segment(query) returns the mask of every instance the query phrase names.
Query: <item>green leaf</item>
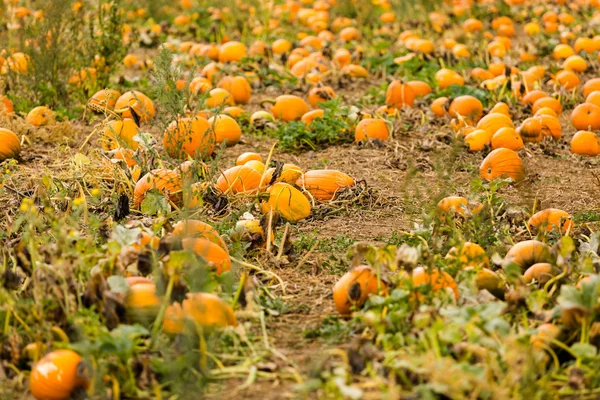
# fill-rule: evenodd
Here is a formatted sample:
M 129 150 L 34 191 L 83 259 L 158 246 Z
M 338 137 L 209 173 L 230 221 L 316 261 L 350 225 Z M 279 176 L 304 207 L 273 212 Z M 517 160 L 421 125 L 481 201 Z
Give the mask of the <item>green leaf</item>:
M 140 228 L 135 228 L 129 229 L 121 225 L 117 225 L 113 232 L 112 238 L 122 247 L 129 246 L 135 243 L 138 239 L 142 231 Z
M 597 356 L 597 349 L 595 346 L 588 343 L 578 343 L 573 344 L 570 349 L 577 357 L 582 358 L 593 358 Z
M 562 257 L 566 257 L 572 253 L 576 250 L 576 247 L 574 241 L 571 237 L 567 236 L 564 236 L 561 240 L 561 247 L 560 254 Z
M 141 205 L 141 211 L 145 214 L 152 215 L 152 216 L 160 214 L 167 214 L 171 212 L 171 206 L 168 200 L 165 195 L 156 189 L 152 189 L 147 192 L 143 201 Z

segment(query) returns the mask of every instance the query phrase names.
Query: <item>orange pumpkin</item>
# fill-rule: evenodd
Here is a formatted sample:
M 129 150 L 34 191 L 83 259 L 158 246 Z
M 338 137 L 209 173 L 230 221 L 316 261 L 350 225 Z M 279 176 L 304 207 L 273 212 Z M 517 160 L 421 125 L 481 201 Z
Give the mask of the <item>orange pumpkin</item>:
M 413 81 L 409 81 L 405 84 L 411 88 L 413 92 L 415 97 L 423 97 L 431 93 L 432 89 L 428 83 L 422 81 L 414 80 Z
M 521 150 L 524 146 L 522 137 L 518 134 L 514 128 L 505 127 L 499 129 L 492 137 L 491 141 L 491 145 L 493 149 L 503 148 L 507 148 L 516 151 Z
M 429 285 L 434 292 L 441 290 L 451 289 L 455 299 L 457 302 L 459 298 L 459 292 L 457 284 L 451 276 L 446 272 L 435 268 L 430 271 L 426 271 L 423 267 L 416 267 L 412 273 L 412 280 L 414 288 L 424 285 Z
M 519 265 L 523 271 L 524 270 L 537 263 L 550 261 L 551 255 L 549 246 L 537 240 L 527 240 L 516 244 L 509 250 L 504 259 L 505 264 L 513 263 Z
M 163 144 L 168 154 L 172 157 L 180 159 L 188 157 L 199 157 L 204 158 L 210 156 L 214 150 L 216 140 L 215 133 L 210 129 L 210 125 L 208 121 L 201 117 L 195 117 L 193 118 L 181 118 L 177 121 L 173 121 L 166 130 L 163 137 Z
M 514 125 L 510 117 L 503 114 L 497 113 L 493 113 L 487 115 L 480 120 L 476 125 L 477 129 L 483 129 L 488 133 L 490 140 L 493 135 L 500 129 L 506 127 L 510 128 L 514 128 Z
M 0 128 L 0 162 L 1 162 L 7 159 L 16 158 L 19 156 L 21 149 L 20 141 L 17 135 L 8 129 Z
M 66 350 L 57 350 L 49 353 L 37 362 L 32 368 L 29 381 L 29 385 L 32 395 L 39 400 L 65 400 L 71 397 L 71 393 L 78 388 L 87 389 L 90 383 L 89 375 L 82 357 L 73 351 L 64 349 Z
M 139 129 L 134 120 L 126 118 L 122 120 L 114 120 L 106 124 L 101 141 L 102 147 L 106 150 L 114 150 L 121 147 L 125 147 L 133 150 L 137 150 L 139 146 L 138 142 L 133 139 L 139 134 Z
M 107 110 L 114 110 L 117 100 L 121 95 L 117 90 L 105 89 L 97 92 L 88 100 L 87 107 L 93 111 L 99 113 L 106 113 Z
M 259 187 L 261 181 L 262 175 L 254 169 L 244 165 L 243 165 L 230 168 L 224 171 L 217 180 L 215 187 L 225 194 L 252 193 Z
M 588 103 L 584 103 L 578 105 L 572 112 L 571 117 L 571 121 L 574 127 L 578 130 L 596 130 L 600 129 L 600 107 L 594 104 Z
M 219 245 L 223 250 L 228 251 L 227 245 L 214 227 L 200 220 L 189 219 L 177 222 L 173 227 L 173 231 L 171 232 L 174 236 L 197 238 L 203 238 Z
M 316 87 L 310 90 L 308 95 L 308 99 L 310 104 L 313 108 L 317 108 L 320 102 L 326 102 L 333 99 L 337 97 L 336 93 L 331 87 L 327 86 L 321 87 Z
M 456 214 L 466 216 L 470 213 L 471 214 L 475 214 L 481 211 L 482 205 L 478 203 L 470 204 L 466 198 L 459 196 L 449 196 L 444 198 L 439 201 L 436 207 L 436 211 L 438 215 L 443 218 L 448 214 Z
M 397 108 L 401 108 L 404 106 L 413 107 L 416 95 L 412 87 L 397 80 L 393 80 L 388 86 L 386 93 L 386 97 L 385 104 L 389 106 Z
M 459 248 L 454 247 L 449 250 L 445 258 L 453 261 L 462 268 L 473 267 L 489 267 L 490 263 L 485 251 L 480 245 L 470 242 L 466 242 Z
M 226 145 L 229 147 L 238 143 L 241 138 L 241 129 L 237 122 L 234 119 L 227 115 L 223 114 L 211 117 L 208 121 L 209 126 L 214 133 L 217 145 L 226 141 Z
M 521 99 L 523 105 L 529 105 L 533 106 L 533 105 L 537 100 L 541 98 L 548 97 L 547 93 L 541 90 L 530 90 L 524 97 L 523 95 L 522 101 Z
M 144 198 L 147 191 L 153 189 L 158 190 L 170 196 L 171 200 L 175 200 L 177 195 L 182 191 L 182 184 L 180 175 L 175 171 L 164 169 L 155 169 L 144 176 L 137 181 L 134 191 L 134 204 L 136 207 L 140 205 Z
M 578 131 L 573 137 L 571 141 L 571 150 L 574 154 L 590 156 L 594 157 L 600 155 L 600 144 L 598 138 L 594 132 L 586 131 Z
M 244 153 L 243 153 L 239 156 L 238 157 L 236 161 L 236 165 L 243 165 L 247 162 L 252 160 L 256 160 L 262 162 L 264 162 L 262 158 L 259 154 L 251 152 L 246 152 Z
M 455 98 L 450 104 L 448 111 L 451 116 L 454 117 L 460 116 L 464 118 L 468 121 L 472 123 L 478 122 L 481 118 L 483 114 L 483 106 L 480 100 L 472 96 L 468 95 L 464 95 Z
M 515 181 L 520 181 L 524 179 L 525 173 L 523 164 L 517 153 L 512 150 L 505 148 L 498 148 L 500 149 L 493 150 L 483 161 L 480 167 L 480 176 L 484 179 L 491 181 L 497 178 L 511 178 Z
M 300 121 L 304 123 L 308 126 L 316 119 L 324 117 L 325 111 L 321 109 L 316 109 L 311 111 L 310 111 L 303 115 Z
M 531 217 L 528 222 L 528 226 L 538 228 L 536 229 L 545 228 L 549 232 L 557 229 L 564 233 L 572 230 L 574 226 L 571 216 L 566 212 L 562 210 L 550 208 L 538 212 Z
M 364 266 L 359 266 L 343 275 L 336 283 L 333 289 L 333 296 L 336 309 L 342 316 L 349 316 L 353 310 L 361 307 L 371 295 L 378 293 L 379 291 L 386 292 L 386 286 L 382 281 L 378 279 L 376 271 L 370 267 Z
M 389 136 L 389 130 L 386 121 L 381 119 L 365 118 L 358 123 L 355 129 L 355 141 L 357 142 L 366 140 L 377 139 L 384 141 L 388 140 Z
M 557 275 L 558 269 L 549 263 L 536 263 L 531 266 L 524 272 L 523 276 L 526 283 L 531 283 L 535 280 L 541 285 L 543 285 L 549 281 L 553 276 Z
M 461 75 L 456 72 L 446 68 L 443 68 L 436 72 L 435 77 L 437 82 L 441 89 L 444 89 L 452 85 L 463 86 L 464 84 L 464 79 Z
M 25 121 L 29 124 L 36 127 L 45 126 L 54 122 L 54 113 L 48 107 L 44 106 L 39 106 L 32 109 L 26 116 Z
M 532 109 L 533 113 L 535 113 L 542 108 L 546 107 L 551 109 L 555 111 L 558 115 L 562 113 L 562 106 L 559 100 L 552 97 L 542 97 L 533 102 Z
M 228 326 L 237 326 L 238 322 L 230 305 L 226 303 L 216 295 L 209 293 L 188 293 L 186 299 L 182 303 L 182 313 L 185 319 L 189 319 L 202 326 L 208 328 L 222 328 Z
M 583 86 L 582 91 L 583 89 L 583 96 L 586 97 L 592 92 L 595 91 L 600 91 L 600 78 L 594 78 L 586 81 L 586 82 Z
M 131 107 L 139 117 L 141 122 L 149 122 L 155 117 L 155 108 L 153 102 L 144 94 L 138 91 L 129 91 L 120 96 L 115 103 L 115 110 L 125 110 L 121 112 L 122 118 L 128 118 L 133 119 L 133 116 L 130 110 Z
M 446 97 L 441 97 L 434 100 L 431 105 L 431 110 L 436 116 L 441 117 L 445 116 L 448 112 L 449 104 L 449 99 Z
M 486 146 L 490 144 L 491 137 L 490 137 L 489 133 L 482 129 L 476 129 L 464 137 L 464 141 L 468 146 L 470 151 L 482 151 Z
M 231 260 L 227 251 L 225 250 L 219 245 L 210 240 L 203 238 L 183 238 L 182 243 L 183 249 L 188 250 L 192 250 L 206 261 L 214 265 L 216 270 L 216 274 L 220 274 L 231 269 Z
M 305 173 L 297 180 L 296 185 L 311 194 L 316 200 L 328 201 L 333 199 L 339 191 L 347 187 L 353 186 L 355 182 L 353 178 L 337 170 L 310 170 Z
M 247 104 L 250 100 L 252 91 L 250 85 L 248 81 L 245 77 L 241 76 L 225 76 L 217 83 L 217 87 L 227 90 L 231 94 L 233 101 L 237 104 Z
M 268 190 L 269 196 L 267 201 L 262 204 L 262 212 L 266 214 L 273 210 L 273 212 L 280 214 L 285 220 L 292 222 L 296 222 L 306 218 L 310 215 L 311 209 L 310 203 L 306 197 L 297 189 L 286 183 L 281 182 L 273 184 Z
M 271 114 L 276 118 L 285 121 L 300 120 L 303 115 L 309 111 L 309 105 L 300 97 L 292 95 L 281 95 L 275 99 L 275 101 L 270 110 Z
M 218 58 L 221 63 L 238 61 L 245 57 L 247 53 L 247 49 L 244 44 L 236 41 L 229 41 L 229 42 L 222 44 L 219 49 L 219 53 Z
M 209 91 L 209 97 L 205 99 L 205 103 L 207 107 L 211 108 L 215 108 L 220 107 L 227 105 L 232 106 L 234 105 L 234 100 L 232 95 L 226 90 L 222 88 L 216 88 Z

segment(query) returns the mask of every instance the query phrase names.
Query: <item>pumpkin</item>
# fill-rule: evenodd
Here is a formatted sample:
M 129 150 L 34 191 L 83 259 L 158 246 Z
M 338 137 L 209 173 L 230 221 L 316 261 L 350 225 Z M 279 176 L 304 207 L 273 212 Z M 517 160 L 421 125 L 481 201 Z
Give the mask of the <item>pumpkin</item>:
M 568 71 L 576 72 L 584 72 L 587 68 L 587 63 L 584 58 L 578 55 L 572 55 L 565 60 L 563 64 L 563 68 Z
M 144 94 L 138 91 L 130 91 L 121 95 L 117 100 L 115 104 L 115 110 L 125 110 L 120 114 L 125 118 L 134 118 L 129 108 L 132 108 L 139 117 L 141 122 L 149 122 L 155 117 L 155 108 L 153 102 Z
M 216 88 L 209 91 L 209 97 L 205 99 L 205 103 L 207 107 L 214 108 L 220 107 L 226 105 L 233 106 L 234 104 L 233 96 L 226 89 L 220 88 Z
M 13 159 L 18 157 L 21 150 L 21 146 L 20 141 L 17 135 L 8 129 L 0 128 L 0 162 L 1 162 L 7 159 Z
M 292 47 L 292 46 L 291 42 L 285 39 L 277 39 L 272 43 L 271 48 L 272 52 L 279 55 L 288 52 Z
M 586 97 L 591 93 L 594 91 L 600 91 L 600 78 L 594 78 L 586 81 L 586 82 L 583 86 L 582 90 L 583 92 L 583 96 Z
M 262 110 L 254 112 L 251 116 L 250 121 L 251 125 L 257 125 L 261 126 L 261 124 L 263 124 L 267 122 L 272 122 L 275 120 L 272 114 L 266 111 Z
M 464 141 L 469 147 L 469 151 L 482 151 L 490 142 L 490 136 L 488 132 L 482 129 L 476 129 L 464 137 Z
M 301 119 L 302 116 L 309 111 L 309 105 L 300 97 L 292 95 L 281 95 L 275 99 L 275 101 L 270 110 L 271 114 L 276 118 L 287 122 Z
M 284 164 L 281 169 L 278 176 L 276 176 L 274 182 L 273 181 L 274 176 L 277 172 L 277 168 L 270 168 L 266 171 L 265 176 L 263 179 L 263 184 L 282 182 L 294 185 L 299 178 L 303 175 L 303 170 L 296 165 L 292 164 Z
M 223 250 L 228 251 L 227 245 L 214 227 L 200 220 L 189 219 L 177 222 L 173 227 L 172 235 L 181 237 L 202 238 L 219 245 Z
M 405 85 L 412 89 L 413 92 L 415 97 L 423 97 L 428 95 L 432 93 L 432 89 L 429 84 L 423 81 L 415 80 L 411 81 L 408 81 Z
M 283 182 L 279 182 L 271 186 L 268 190 L 269 196 L 268 200 L 262 204 L 262 211 L 265 215 L 272 210 L 280 215 L 286 220 L 292 222 L 296 222 L 306 218 L 310 215 L 311 208 L 310 203 L 308 200 L 300 191 L 289 184 Z
M 511 248 L 507 253 L 504 260 L 505 265 L 511 263 L 517 264 L 522 270 L 525 270 L 536 263 L 545 262 L 549 262 L 551 256 L 550 251 L 550 247 L 544 243 L 536 240 L 526 240 L 518 243 L 511 247 Z
M 465 216 L 469 213 L 475 214 L 481 211 L 482 205 L 478 203 L 470 204 L 466 198 L 459 196 L 449 196 L 440 200 L 436 206 L 436 211 L 440 216 L 444 216 L 447 214 L 457 214 Z
M 431 105 L 431 110 L 436 116 L 441 117 L 445 116 L 448 112 L 449 104 L 449 99 L 446 97 L 441 97 L 434 100 Z
M 365 118 L 358 123 L 355 129 L 355 138 L 356 142 L 364 141 L 365 140 L 378 139 L 384 141 L 388 140 L 389 136 L 389 131 L 388 126 L 385 120 L 381 119 Z
M 503 102 L 498 102 L 490 109 L 489 114 L 498 113 L 503 114 L 509 117 L 510 117 L 509 105 Z
M 476 125 L 477 128 L 485 130 L 488 134 L 490 139 L 498 130 L 505 127 L 514 128 L 514 125 L 510 117 L 503 114 L 497 113 L 491 113 L 482 118 Z
M 585 103 L 589 103 L 593 104 L 597 106 L 600 106 L 600 91 L 593 91 L 595 92 L 591 92 L 586 98 Z
M 466 242 L 459 248 L 454 247 L 449 250 L 445 258 L 453 261 L 462 268 L 471 267 L 481 267 L 479 266 L 489 267 L 490 263 L 489 259 L 486 254 L 484 249 L 478 244 L 470 242 Z
M 217 274 L 220 275 L 225 271 L 229 271 L 231 268 L 231 261 L 228 252 L 219 245 L 210 240 L 202 238 L 183 238 L 182 243 L 183 249 L 188 250 L 193 250 L 198 255 L 202 257 L 205 261 L 214 265 Z
M 99 113 L 106 113 L 107 110 L 111 111 L 114 110 L 117 100 L 121 95 L 120 91 L 109 89 L 104 89 L 97 92 L 88 100 L 87 107 L 93 111 Z
M 517 131 L 520 136 L 524 142 L 531 142 L 536 143 L 541 141 L 543 137 L 542 132 L 542 121 L 540 117 L 530 117 L 523 121 Z
M 571 216 L 566 212 L 562 210 L 550 208 L 538 212 L 531 217 L 528 222 L 528 226 L 537 228 L 538 229 L 543 228 L 549 232 L 557 229 L 564 233 L 572 230 L 574 226 Z
M 138 142 L 133 139 L 139 134 L 139 129 L 134 120 L 128 118 L 121 120 L 113 120 L 106 124 L 101 141 L 102 147 L 106 150 L 114 150 L 123 147 L 134 150 L 137 150 L 139 146 Z
M 317 108 L 321 102 L 326 102 L 333 99 L 337 97 L 336 93 L 331 87 L 327 86 L 323 86 L 321 87 L 316 87 L 310 90 L 308 96 L 308 100 L 310 104 L 313 108 Z
M 571 121 L 574 127 L 578 130 L 596 130 L 600 129 L 600 107 L 594 104 L 590 103 L 583 103 L 574 108 L 571 115 Z
M 451 276 L 446 272 L 435 268 L 430 271 L 425 270 L 423 267 L 416 267 L 412 273 L 412 283 L 415 288 L 424 285 L 429 285 L 434 292 L 441 290 L 450 289 L 453 293 L 455 300 L 459 300 L 459 292 L 457 284 Z
M 353 178 L 340 171 L 334 170 L 310 170 L 303 174 L 296 182 L 297 186 L 309 192 L 311 196 L 318 200 L 327 201 L 332 200 L 341 189 L 352 186 L 355 182 Z
M 162 300 L 156 295 L 156 285 L 152 282 L 134 282 L 130 287 L 125 298 L 125 302 L 127 317 L 133 321 L 144 323 L 149 323 L 156 317 Z
M 325 111 L 321 109 L 316 109 L 311 111 L 310 111 L 303 115 L 301 119 L 301 123 L 302 122 L 308 126 L 316 119 L 324 117 Z
M 25 121 L 29 124 L 36 127 L 45 126 L 54 122 L 54 113 L 48 107 L 44 106 L 39 106 L 32 109 L 26 116 Z
M 235 106 L 228 106 L 230 107 L 226 107 L 223 109 L 223 113 L 233 118 L 238 118 L 242 116 L 245 112 L 243 108 Z
M 472 96 L 468 95 L 464 95 L 455 98 L 450 104 L 448 111 L 451 116 L 454 117 L 460 116 L 473 123 L 478 122 L 481 118 L 483 114 L 483 106 L 480 100 Z
M 241 128 L 235 120 L 227 115 L 221 114 L 210 118 L 208 122 L 214 134 L 217 145 L 226 142 L 227 146 L 232 146 L 238 143 L 241 138 Z
M 523 140 L 521 136 L 517 132 L 514 128 L 506 127 L 499 129 L 492 137 L 491 141 L 491 145 L 493 149 L 503 148 L 507 148 L 516 151 L 521 150 L 524 146 Z
M 435 77 L 438 84 L 441 89 L 445 89 L 451 85 L 464 86 L 464 79 L 461 75 L 456 72 L 446 68 L 443 68 L 436 72 Z
M 14 113 L 14 108 L 13 104 L 9 98 L 3 95 L 0 95 L 0 112 L 2 112 L 9 115 Z M 1 61 L 0 64 L 1 66 Z
M 247 162 L 244 165 L 253 169 L 254 169 L 262 175 L 265 171 L 265 165 L 261 161 L 255 160 L 251 160 Z
M 71 394 L 78 388 L 87 389 L 90 383 L 90 380 L 86 366 L 81 356 L 71 350 L 64 349 L 51 352 L 47 354 L 32 367 L 29 384 L 32 395 L 38 400 L 66 400 L 71 398 Z
M 594 157 L 600 155 L 600 144 L 597 136 L 594 132 L 588 131 L 578 131 L 571 140 L 571 150 L 574 154 L 590 156 Z M 0 155 L 0 160 L 2 159 Z
M 349 65 L 345 65 L 342 69 L 342 72 L 346 75 L 352 78 L 367 78 L 368 76 L 368 71 L 363 67 L 359 65 L 351 64 L 347 64 Z
M 174 335 L 178 334 L 183 333 L 184 329 L 184 316 L 182 308 L 180 303 L 175 302 L 167 307 L 164 314 L 162 328 L 163 332 L 169 334 Z
M 246 104 L 249 102 L 252 92 L 250 84 L 246 78 L 242 76 L 224 76 L 217 84 L 217 88 L 221 88 L 226 90 L 232 95 L 233 101 L 237 104 Z
M 523 276 L 526 283 L 531 283 L 535 280 L 541 285 L 543 285 L 549 281 L 553 277 L 558 274 L 558 269 L 549 263 L 536 263 L 531 266 L 524 272 Z
M 530 341 L 535 348 L 540 350 L 545 348 L 551 345 L 553 341 L 559 337 L 561 333 L 561 328 L 553 323 L 543 323 L 536 328 L 536 333 L 531 336 Z
M 386 287 L 385 283 L 378 279 L 376 271 L 371 267 L 362 265 L 357 267 L 343 275 L 336 283 L 333 289 L 333 296 L 336 309 L 341 316 L 348 317 L 354 309 L 360 308 L 366 302 L 370 295 L 376 294 L 381 290 L 384 294 L 386 291 Z
M 204 327 L 211 328 L 222 328 L 228 326 L 237 326 L 238 322 L 230 305 L 226 303 L 216 295 L 209 293 L 188 293 L 186 298 L 182 303 L 182 309 L 184 318 L 189 319 Z
M 500 149 L 493 150 L 483 161 L 480 167 L 480 176 L 484 179 L 491 181 L 497 178 L 511 178 L 515 181 L 520 181 L 524 179 L 525 173 L 523 164 L 517 153 L 512 150 L 505 148 L 498 148 Z
M 405 106 L 412 107 L 414 106 L 414 100 L 416 96 L 413 88 L 397 80 L 394 80 L 389 84 L 387 89 L 386 94 L 385 104 L 389 106 L 397 108 L 401 108 Z
M 247 49 L 244 44 L 236 41 L 231 41 L 221 45 L 219 49 L 219 53 L 218 58 L 221 63 L 238 61 L 245 57 L 247 53 Z
M 541 90 L 531 90 L 524 96 L 523 97 L 521 101 L 523 105 L 529 105 L 533 106 L 533 105 L 537 100 L 541 98 L 548 97 L 547 93 Z
M 504 292 L 505 288 L 501 278 L 493 271 L 487 268 L 482 268 L 477 270 L 475 277 L 475 283 L 478 290 L 486 290 L 496 297 L 502 300 L 504 299 Z M 467 267 L 466 270 L 472 269 L 472 267 Z
M 253 193 L 259 186 L 261 181 L 262 175 L 252 168 L 243 165 L 230 168 L 224 171 L 217 180 L 216 184 L 216 188 L 220 190 L 224 194 Z
M 163 138 L 163 144 L 168 154 L 172 157 L 182 159 L 189 157 L 196 157 L 205 158 L 211 155 L 215 147 L 216 137 L 207 120 L 201 117 L 195 117 L 193 118 L 182 118 L 170 124 L 164 133 Z
M 208 79 L 204 77 L 196 77 L 190 81 L 189 87 L 189 91 L 191 94 L 206 93 L 212 89 L 213 89 L 213 87 L 209 79 Z
M 555 111 L 558 115 L 562 113 L 562 106 L 559 100 L 552 97 L 541 97 L 534 102 L 532 106 L 532 112 L 535 113 L 542 108 L 549 108 Z
M 170 196 L 171 200 L 175 200 L 177 195 L 182 191 L 182 184 L 180 174 L 174 171 L 166 169 L 155 169 L 145 175 L 137 181 L 134 191 L 134 204 L 136 207 L 140 205 L 144 198 L 147 191 L 153 189 L 158 190 Z
M 566 90 L 571 90 L 575 88 L 580 84 L 580 80 L 578 76 L 572 71 L 563 70 L 558 72 L 555 76 L 554 81 L 561 86 Z
M 245 152 L 240 155 L 236 160 L 236 165 L 242 165 L 251 160 L 256 160 L 262 162 L 264 162 L 263 161 L 262 157 L 258 154 L 253 152 Z

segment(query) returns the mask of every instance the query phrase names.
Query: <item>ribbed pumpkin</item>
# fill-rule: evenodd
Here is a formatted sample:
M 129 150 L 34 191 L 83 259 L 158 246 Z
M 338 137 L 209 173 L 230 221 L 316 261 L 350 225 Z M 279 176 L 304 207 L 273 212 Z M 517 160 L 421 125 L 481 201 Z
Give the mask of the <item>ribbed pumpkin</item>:
M 550 280 L 553 276 L 557 275 L 559 270 L 549 263 L 536 263 L 531 266 L 524 272 L 523 276 L 526 283 L 531 283 L 535 280 L 541 285 L 543 285 Z
M 386 93 L 386 97 L 385 104 L 389 106 L 397 108 L 401 108 L 405 106 L 412 107 L 414 106 L 415 94 L 414 89 L 409 86 L 408 85 L 397 80 L 393 80 L 388 86 Z
M 600 144 L 597 136 L 594 132 L 586 131 L 578 131 L 573 137 L 570 144 L 571 150 L 574 154 L 590 156 L 594 157 L 600 155 Z
M 518 134 L 514 128 L 505 127 L 500 129 L 492 136 L 491 145 L 493 149 L 503 148 L 507 148 L 516 151 L 521 150 L 524 146 L 522 137 Z
M 550 208 L 550 209 L 541 210 L 535 214 L 529 219 L 528 224 L 530 227 L 534 227 L 538 229 L 543 228 L 547 231 L 559 230 L 562 232 L 572 231 L 574 225 L 571 216 L 566 212 L 562 210 Z
M 505 264 L 513 263 L 519 265 L 523 271 L 525 270 L 534 264 L 542 262 L 549 262 L 551 257 L 550 247 L 544 243 L 536 240 L 527 240 L 516 244 L 509 250 L 504 259 Z
M 144 94 L 138 91 L 129 91 L 120 96 L 115 103 L 115 110 L 120 110 L 125 109 L 127 110 L 121 113 L 122 117 L 127 118 L 133 118 L 133 116 L 128 108 L 131 107 L 140 118 L 140 122 L 147 122 L 152 120 L 155 115 L 155 108 L 153 102 Z
M 449 250 L 445 258 L 456 262 L 461 268 L 472 267 L 489 267 L 490 262 L 484 249 L 478 244 L 470 242 L 466 242 L 459 248 L 454 247 Z
M 70 398 L 73 391 L 78 388 L 87 389 L 90 383 L 90 379 L 84 362 L 81 356 L 71 350 L 57 350 L 47 354 L 32 367 L 29 384 L 32 395 L 38 400 L 66 400 Z
M 303 115 L 309 111 L 309 105 L 300 97 L 292 95 L 281 95 L 275 99 L 275 101 L 270 110 L 271 114 L 276 118 L 287 122 L 296 120 L 300 120 Z
M 343 275 L 336 283 L 333 289 L 333 296 L 336 309 L 342 316 L 349 316 L 353 310 L 359 308 L 365 303 L 369 296 L 378 292 L 380 288 L 385 293 L 386 287 L 382 281 L 377 279 L 377 273 L 372 267 L 362 265 L 357 267 Z
M 20 141 L 17 135 L 8 129 L 0 128 L 0 162 L 7 159 L 16 158 L 19 156 L 21 149 Z
M 213 264 L 216 269 L 216 273 L 220 275 L 222 272 L 231 270 L 231 260 L 227 251 L 225 250 L 219 245 L 210 240 L 202 238 L 183 238 L 182 243 L 183 249 L 192 250 L 206 261 Z
M 449 104 L 449 99 L 446 97 L 440 97 L 436 99 L 431 103 L 431 110 L 436 116 L 441 117 L 445 116 L 448 112 Z
M 389 136 L 389 130 L 386 121 L 382 119 L 365 118 L 358 123 L 355 129 L 355 138 L 356 142 L 373 139 L 378 139 L 384 141 L 388 140 Z
M 217 87 L 227 90 L 231 95 L 233 97 L 233 101 L 237 104 L 247 104 L 250 100 L 252 92 L 251 87 L 248 81 L 245 77 L 241 76 L 225 76 L 217 83 Z
M 480 100 L 473 96 L 467 95 L 463 95 L 455 98 L 450 104 L 448 111 L 451 116 L 454 117 L 460 116 L 474 124 L 480 120 L 483 114 L 483 106 Z
M 416 287 L 423 285 L 430 285 L 431 289 L 435 292 L 440 290 L 451 289 L 456 300 L 458 301 L 459 297 L 459 292 L 457 284 L 451 276 L 446 272 L 435 268 L 430 271 L 425 270 L 423 267 L 418 267 L 413 270 L 412 277 L 413 286 Z
M 140 205 L 144 198 L 147 191 L 153 189 L 163 192 L 170 196 L 172 200 L 176 199 L 176 195 L 180 193 L 182 189 L 182 186 L 180 174 L 174 171 L 166 169 L 155 169 L 145 175 L 137 181 L 134 191 L 134 204 L 136 207 Z
M 316 87 L 310 90 L 308 95 L 308 99 L 310 104 L 313 108 L 317 108 L 321 102 L 326 102 L 333 99 L 337 97 L 336 93 L 331 87 L 327 86 L 321 87 Z
M 134 137 L 138 135 L 140 131 L 138 127 L 133 119 L 126 118 L 122 120 L 114 120 L 107 123 L 104 129 L 102 138 L 100 139 L 102 147 L 106 150 L 114 150 L 121 147 L 125 147 L 133 150 L 137 150 L 139 146 L 138 142 L 134 140 Z
M 212 327 L 221 328 L 228 326 L 237 326 L 238 322 L 230 305 L 226 303 L 216 295 L 208 293 L 187 293 L 187 299 L 182 302 L 182 308 L 184 317 L 192 320 L 198 324 L 208 328 Z
M 412 89 L 414 94 L 416 98 L 418 98 L 426 96 L 432 92 L 432 90 L 431 86 L 427 83 L 423 81 L 415 80 L 411 81 L 409 81 L 405 84 Z
M 244 165 L 243 165 L 230 168 L 224 171 L 219 177 L 216 183 L 216 187 L 224 194 L 250 193 L 255 191 L 259 187 L 262 175 L 254 169 Z
M 468 146 L 470 151 L 482 151 L 485 147 L 485 146 L 489 144 L 491 139 L 490 134 L 486 131 L 482 129 L 477 129 L 464 137 L 464 141 Z
M 273 185 L 268 189 L 269 199 L 262 204 L 262 210 L 265 215 L 272 210 L 276 213 L 280 214 L 285 220 L 292 222 L 296 222 L 306 218 L 310 215 L 311 208 L 310 203 L 306 197 L 300 191 L 289 184 L 281 182 Z
M 89 108 L 93 111 L 99 113 L 104 113 L 108 110 L 113 111 L 116 104 L 117 100 L 121 95 L 120 91 L 109 89 L 103 89 L 94 94 L 88 101 L 87 106 Z
M 487 115 L 480 120 L 479 121 L 476 126 L 478 129 L 482 129 L 486 131 L 490 138 L 500 129 L 505 127 L 514 128 L 514 125 L 510 117 L 503 114 L 497 113 L 493 113 Z
M 335 170 L 310 170 L 305 173 L 297 180 L 296 185 L 310 193 L 315 199 L 325 201 L 332 200 L 339 191 L 347 187 L 354 185 L 355 182 L 353 178 L 342 172 Z
M 180 221 L 173 226 L 173 231 L 171 232 L 174 236 L 197 238 L 203 238 L 215 243 L 222 247 L 225 251 L 229 251 L 224 241 L 215 228 L 208 224 L 199 220 L 189 219 Z
M 226 141 L 227 147 L 233 146 L 240 141 L 242 132 L 240 127 L 236 121 L 228 115 L 222 114 L 211 117 L 208 121 L 210 127 L 214 134 L 217 144 L 220 144 Z
M 498 148 L 500 149 L 493 150 L 483 161 L 480 167 L 480 176 L 484 179 L 491 181 L 497 178 L 511 178 L 516 181 L 520 181 L 524 179 L 525 175 L 524 166 L 517 153 L 512 150 L 505 148 Z
M 177 121 L 173 121 L 166 130 L 163 137 L 163 143 L 168 154 L 172 157 L 180 159 L 184 159 L 188 157 L 199 157 L 204 158 L 210 156 L 214 150 L 216 140 L 214 132 L 210 129 L 210 125 L 208 121 L 201 117 L 196 117 L 192 118 L 181 118 Z

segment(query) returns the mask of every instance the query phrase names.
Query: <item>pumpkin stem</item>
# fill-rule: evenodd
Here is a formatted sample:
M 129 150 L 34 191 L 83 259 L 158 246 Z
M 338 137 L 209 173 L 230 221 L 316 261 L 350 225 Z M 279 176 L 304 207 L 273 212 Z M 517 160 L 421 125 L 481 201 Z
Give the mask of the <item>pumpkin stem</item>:
M 261 107 L 265 107 L 263 105 L 266 103 L 273 105 L 276 103 L 275 99 L 270 98 L 262 100 L 260 103 L 259 103 Z

